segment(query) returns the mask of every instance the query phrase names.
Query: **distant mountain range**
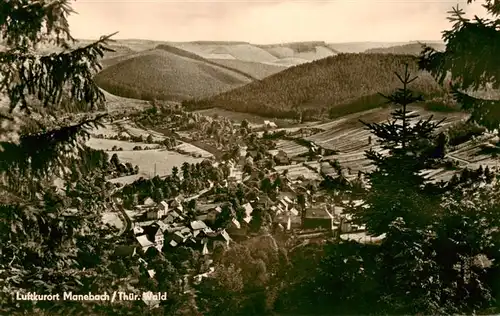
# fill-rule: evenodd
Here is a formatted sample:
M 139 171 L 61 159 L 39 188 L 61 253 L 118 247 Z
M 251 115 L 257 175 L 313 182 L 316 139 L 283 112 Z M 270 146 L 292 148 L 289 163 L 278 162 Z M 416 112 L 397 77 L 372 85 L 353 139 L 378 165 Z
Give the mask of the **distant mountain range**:
M 411 84 L 411 88 L 429 98 L 442 95 L 442 89 L 434 80 L 430 74 L 418 71 L 416 57 L 409 55 L 375 54 L 339 54 L 339 55 L 296 66 L 264 79 L 203 100 L 184 102 L 190 109 L 203 109 L 215 107 L 238 112 L 243 112 L 272 117 L 297 117 L 299 112 L 305 113 L 311 117 L 340 116 L 380 106 L 384 100 L 377 92 L 388 93 L 401 86 L 393 72 L 403 70 L 404 64 L 408 63 L 414 75 L 418 74 L 419 78 Z
M 387 47 L 383 48 L 375 48 L 367 49 L 364 53 L 387 53 L 396 54 L 415 55 L 415 56 L 419 55 L 422 50 L 422 43 L 410 43 L 408 44 L 400 45 Z M 442 43 L 425 43 L 425 45 L 433 48 L 437 50 L 441 51 L 445 49 L 445 45 Z
M 100 87 L 111 93 L 124 97 L 146 99 L 156 98 L 180 101 L 195 98 L 203 98 L 215 95 L 249 83 L 253 81 L 257 81 L 282 71 L 288 67 L 316 60 L 337 54 L 322 42 L 299 43 L 259 46 L 241 42 L 213 42 L 163 43 L 155 42 L 156 46 L 152 46 L 152 42 L 146 41 L 125 40 L 115 42 L 110 46 L 117 51 L 106 55 L 102 62 L 104 69 L 96 77 L 96 81 Z
M 402 67 L 403 61 L 415 62 L 410 55 L 417 55 L 422 48 L 418 42 L 392 43 L 375 42 L 329 43 L 317 41 L 260 45 L 243 42 L 200 41 L 188 42 L 165 42 L 129 39 L 113 41 L 109 46 L 116 51 L 107 53 L 102 60 L 104 69 L 96 75 L 96 82 L 101 88 L 117 96 L 139 99 L 160 99 L 176 101 L 198 100 L 189 104 L 194 108 L 220 107 L 230 110 L 273 116 L 292 116 L 298 111 L 323 111 L 334 108 L 341 112 L 349 104 L 358 106 L 372 100 L 377 92 L 393 90 L 397 85 L 393 72 Z M 436 94 L 439 89 L 428 74 L 422 74 L 417 87 L 427 94 Z M 424 41 L 435 49 L 443 49 L 445 44 L 435 41 Z M 80 40 L 78 46 L 89 44 L 91 40 Z M 53 51 L 52 47 L 42 47 L 41 52 Z M 351 56 L 343 53 L 356 53 Z

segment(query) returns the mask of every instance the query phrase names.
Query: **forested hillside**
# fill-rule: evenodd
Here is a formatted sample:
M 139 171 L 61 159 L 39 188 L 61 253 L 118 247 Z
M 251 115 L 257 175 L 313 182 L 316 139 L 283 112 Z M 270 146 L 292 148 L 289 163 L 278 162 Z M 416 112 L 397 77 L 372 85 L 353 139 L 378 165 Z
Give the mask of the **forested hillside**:
M 337 107 L 342 111 L 354 104 L 359 109 L 365 109 L 370 106 L 378 106 L 373 102 L 381 99 L 377 97 L 377 92 L 389 93 L 397 87 L 397 79 L 394 75 L 394 69 L 399 69 L 406 63 L 410 64 L 411 71 L 419 74 L 419 78 L 410 84 L 413 89 L 429 97 L 439 96 L 442 90 L 429 74 L 417 71 L 417 60 L 412 56 L 385 54 L 341 54 L 291 68 L 267 78 L 204 100 L 186 101 L 185 105 L 192 109 L 218 107 L 234 111 L 245 112 L 274 117 L 297 117 L 299 112 L 308 113 L 312 116 L 316 116 L 327 111 L 334 111 Z
M 160 48 L 142 52 L 131 58 L 126 59 L 108 67 L 98 74 L 95 79 L 97 84 L 102 88 L 111 93 L 119 96 L 138 99 L 157 99 L 178 101 L 193 98 L 201 98 L 211 96 L 251 82 L 250 76 L 241 72 L 205 60 L 201 57 L 184 56 Z
M 237 70 L 241 71 L 259 80 L 275 74 L 286 69 L 286 66 L 281 66 L 273 64 L 268 64 L 248 61 L 244 61 L 235 59 L 211 59 L 211 61 L 217 64 Z
M 421 53 L 422 49 L 422 45 L 419 43 L 411 43 L 409 44 L 401 45 L 388 47 L 376 48 L 367 49 L 364 53 L 371 53 L 371 54 L 375 53 L 396 54 L 400 54 L 413 55 L 417 56 Z M 433 48 L 437 50 L 442 50 L 445 48 L 445 44 L 436 43 L 426 44 L 426 45 Z

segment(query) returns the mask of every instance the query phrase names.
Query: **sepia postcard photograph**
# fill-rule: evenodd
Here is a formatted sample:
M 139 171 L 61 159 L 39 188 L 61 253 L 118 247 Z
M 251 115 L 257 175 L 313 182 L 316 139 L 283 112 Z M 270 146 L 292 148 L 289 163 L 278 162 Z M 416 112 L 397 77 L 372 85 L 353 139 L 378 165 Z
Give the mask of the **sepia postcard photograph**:
M 0 0 L 0 316 L 236 316 L 435 315 L 500 315 L 500 0 Z

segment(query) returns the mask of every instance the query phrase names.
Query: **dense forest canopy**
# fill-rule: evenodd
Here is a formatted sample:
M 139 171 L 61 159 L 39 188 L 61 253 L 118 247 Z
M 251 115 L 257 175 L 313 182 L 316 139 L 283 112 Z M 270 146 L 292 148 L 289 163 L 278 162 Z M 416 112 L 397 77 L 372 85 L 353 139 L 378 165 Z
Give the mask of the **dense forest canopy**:
M 375 95 L 379 92 L 389 93 L 397 87 L 397 82 L 394 78 L 394 69 L 399 69 L 407 62 L 410 66 L 412 71 L 417 71 L 417 58 L 412 56 L 385 54 L 341 54 L 293 67 L 257 82 L 252 83 L 208 99 L 183 103 L 188 107 L 194 109 L 217 107 L 240 112 L 245 112 L 274 117 L 296 117 L 298 112 L 311 112 L 311 116 L 316 116 L 329 110 L 334 112 L 336 107 L 341 107 L 362 98 Z M 428 73 L 420 73 L 419 79 L 412 83 L 412 88 L 421 93 L 430 97 L 442 95 L 443 91 Z M 368 103 L 374 99 L 368 99 L 363 102 Z

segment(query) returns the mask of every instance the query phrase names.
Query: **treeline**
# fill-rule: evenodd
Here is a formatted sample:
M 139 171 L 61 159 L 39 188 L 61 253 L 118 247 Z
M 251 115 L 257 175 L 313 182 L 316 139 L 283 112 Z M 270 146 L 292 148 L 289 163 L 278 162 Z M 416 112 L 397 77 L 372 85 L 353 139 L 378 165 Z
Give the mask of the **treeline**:
M 73 182 L 77 181 L 88 175 L 91 172 L 97 171 L 104 177 L 113 178 L 131 175 L 138 174 L 139 170 L 138 166 L 133 166 L 130 162 L 122 163 L 116 153 L 110 157 L 104 150 L 96 150 L 85 146 L 82 152 L 80 161 L 76 163 L 73 161 L 68 161 L 71 171 L 69 180 Z
M 272 49 L 274 48 L 278 48 L 282 47 L 291 49 L 296 53 L 315 52 L 316 50 L 316 46 L 320 46 L 327 47 L 327 44 L 323 41 L 313 41 L 309 42 L 297 42 L 278 44 L 259 45 L 257 46 L 265 50 L 274 55 Z M 279 58 L 282 56 L 277 56 L 275 57 Z
M 114 95 L 115 95 L 127 98 L 142 100 L 152 101 L 156 99 L 163 100 L 180 101 L 184 99 L 183 96 L 166 93 L 162 92 L 150 91 L 137 87 L 111 80 L 101 77 L 97 76 L 95 80 L 99 87 Z
M 253 113 L 265 116 L 295 118 L 302 112 L 308 112 L 309 116 L 319 115 L 331 108 L 333 112 L 337 105 L 350 104 L 365 96 L 375 95 L 379 92 L 390 93 L 397 87 L 397 79 L 393 74 L 394 69 L 400 69 L 405 63 L 409 63 L 412 73 L 418 73 L 417 66 L 417 59 L 412 56 L 385 54 L 340 54 L 313 62 L 293 67 L 258 82 L 254 82 L 242 87 L 203 100 L 185 101 L 184 105 L 191 109 L 218 107 L 234 111 Z M 416 92 L 424 94 L 427 98 L 442 95 L 442 89 L 429 74 L 419 72 L 419 78 L 409 85 Z M 356 107 L 360 109 L 367 107 L 373 107 L 373 100 L 370 98 Z
M 486 132 L 486 128 L 473 123 L 467 122 L 461 122 L 455 125 L 454 125 L 447 130 L 447 134 L 449 139 L 448 142 L 450 146 L 456 146 L 468 141 L 475 137 L 479 136 Z
M 171 175 L 167 176 L 163 179 L 157 176 L 151 179 L 146 179 L 142 178 L 124 187 L 119 194 L 123 198 L 125 207 L 129 208 L 135 205 L 142 204 L 146 198 L 150 197 L 157 203 L 165 199 L 170 199 L 182 194 L 189 195 L 201 191 L 209 186 L 209 181 L 218 182 L 228 175 L 229 171 L 224 169 L 213 167 L 209 161 L 203 161 L 202 163 L 190 164 L 186 162 L 180 168 L 173 167 Z
M 418 56 L 422 50 L 422 44 L 418 43 L 409 43 L 409 44 L 393 46 L 389 47 L 381 48 L 373 48 L 365 50 L 364 53 L 377 54 L 404 54 Z M 431 47 L 437 50 L 442 50 L 445 48 L 444 44 L 434 43 L 429 44 L 424 44 Z

